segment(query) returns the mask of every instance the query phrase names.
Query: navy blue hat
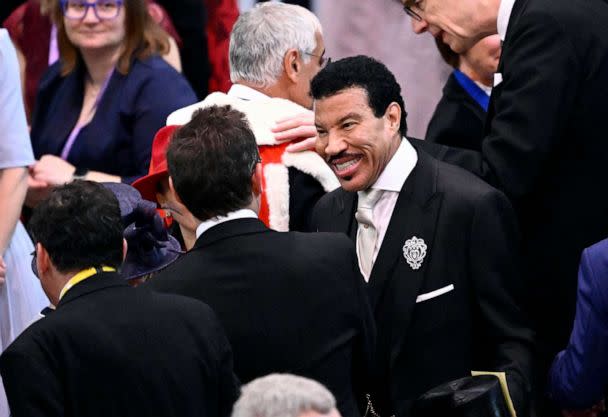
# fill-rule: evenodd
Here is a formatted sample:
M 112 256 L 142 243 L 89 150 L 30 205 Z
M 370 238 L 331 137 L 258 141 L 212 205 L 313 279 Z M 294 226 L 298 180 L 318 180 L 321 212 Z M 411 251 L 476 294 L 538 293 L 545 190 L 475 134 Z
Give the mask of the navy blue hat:
M 143 199 L 136 189 L 126 184 L 118 183 L 104 183 L 103 185 L 115 194 L 119 203 L 124 229 L 123 235 L 128 245 L 126 258 L 121 268 L 121 273 L 124 278 L 130 280 L 161 270 L 176 260 L 182 254 L 179 242 L 169 234 L 156 210 L 156 204 Z

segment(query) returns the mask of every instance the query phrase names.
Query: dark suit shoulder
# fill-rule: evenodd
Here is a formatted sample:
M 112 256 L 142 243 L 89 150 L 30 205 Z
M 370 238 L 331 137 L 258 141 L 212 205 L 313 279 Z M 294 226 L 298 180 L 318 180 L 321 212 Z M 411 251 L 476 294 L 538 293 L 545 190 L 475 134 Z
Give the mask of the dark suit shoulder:
M 443 193 L 444 197 L 455 202 L 463 202 L 461 203 L 476 202 L 491 197 L 498 198 L 506 200 L 506 196 L 500 191 L 475 175 L 464 169 L 435 159 L 437 166 L 437 183 L 438 191 Z
M 426 140 L 434 143 L 476 150 L 480 150 L 484 132 L 483 128 L 486 116 L 486 112 L 460 84 L 452 72 L 445 85 L 442 97 L 436 107 L 427 129 Z
M 324 225 L 327 220 L 327 216 L 334 212 L 344 204 L 344 198 L 347 196 L 348 192 L 344 191 L 340 186 L 338 188 L 326 194 L 318 200 L 313 209 L 310 222 L 310 231 L 325 230 L 327 229 L 323 226 L 320 230 L 320 226 Z

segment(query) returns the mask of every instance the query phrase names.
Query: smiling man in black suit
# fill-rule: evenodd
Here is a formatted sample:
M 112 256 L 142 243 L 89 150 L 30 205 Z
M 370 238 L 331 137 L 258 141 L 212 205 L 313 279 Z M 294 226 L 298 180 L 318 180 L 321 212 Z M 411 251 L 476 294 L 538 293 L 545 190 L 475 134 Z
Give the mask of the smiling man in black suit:
M 235 356 L 235 372 L 243 383 L 272 372 L 287 372 L 315 379 L 327 386 L 336 397 L 342 416 L 358 416 L 364 404 L 375 334 L 372 314 L 366 299 L 352 244 L 344 235 L 331 233 L 313 234 L 274 231 L 266 227 L 257 217 L 264 178 L 256 141 L 243 113 L 228 106 L 211 106 L 195 111 L 191 121 L 176 131 L 167 151 L 170 186 L 175 195 L 199 222 L 195 248 L 148 283 L 158 291 L 180 294 L 202 300 L 214 309 L 227 332 Z
M 523 281 L 517 266 L 517 230 L 511 205 L 503 194 L 464 170 L 441 162 L 412 146 L 407 138 L 404 105 L 396 79 L 384 65 L 368 57 L 358 56 L 331 63 L 314 78 L 311 85 L 318 136 L 316 147 L 338 177 L 342 187 L 320 199 L 313 214 L 313 223 L 318 230 L 347 233 L 356 243 L 358 259 L 375 314 L 378 336 L 376 369 L 379 373 L 373 400 L 381 415 L 410 416 L 412 403 L 423 392 L 442 383 L 469 375 L 473 371 L 505 371 L 510 391 L 519 417 L 528 415 L 526 402 L 529 386 L 532 334 L 519 307 Z

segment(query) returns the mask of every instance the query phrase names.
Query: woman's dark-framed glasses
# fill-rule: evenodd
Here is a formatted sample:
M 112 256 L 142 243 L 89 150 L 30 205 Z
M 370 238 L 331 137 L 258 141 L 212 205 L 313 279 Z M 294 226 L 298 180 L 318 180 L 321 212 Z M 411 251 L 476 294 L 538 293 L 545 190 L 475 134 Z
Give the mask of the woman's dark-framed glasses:
M 84 19 L 89 9 L 92 8 L 94 13 L 98 20 L 112 20 L 118 17 L 121 8 L 123 4 L 123 0 L 101 0 L 89 2 L 90 1 L 74 0 L 61 0 L 61 6 L 63 14 L 66 18 L 74 20 L 80 20 Z

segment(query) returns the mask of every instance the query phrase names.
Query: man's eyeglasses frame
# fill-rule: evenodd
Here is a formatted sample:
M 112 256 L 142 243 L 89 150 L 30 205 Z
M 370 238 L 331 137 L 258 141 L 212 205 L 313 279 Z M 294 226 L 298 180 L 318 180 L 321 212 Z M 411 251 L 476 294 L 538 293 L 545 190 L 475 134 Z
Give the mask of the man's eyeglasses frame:
M 412 2 L 407 1 L 403 3 L 403 9 L 405 13 L 413 19 L 419 22 L 423 20 L 421 16 L 416 12 L 413 10 L 413 6 L 414 7 L 418 8 L 418 3 L 420 3 L 420 1 L 416 1 Z

